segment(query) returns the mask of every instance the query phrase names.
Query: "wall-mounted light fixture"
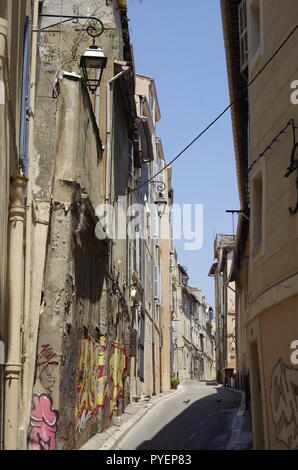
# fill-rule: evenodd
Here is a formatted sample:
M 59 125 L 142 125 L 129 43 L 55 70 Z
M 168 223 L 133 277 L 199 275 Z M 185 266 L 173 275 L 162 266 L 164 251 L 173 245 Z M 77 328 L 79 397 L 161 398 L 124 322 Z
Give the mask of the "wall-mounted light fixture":
M 85 83 L 91 92 L 93 94 L 100 85 L 103 70 L 106 66 L 107 60 L 101 48 L 94 44 L 87 48 L 81 57 L 80 66 L 82 69 Z
M 157 208 L 158 215 L 160 218 L 164 215 L 166 204 L 167 206 L 167 201 L 164 196 L 163 193 L 166 188 L 166 184 L 161 181 L 149 180 L 145 182 L 147 184 L 151 184 L 156 185 L 156 188 L 158 192 L 158 197 L 154 202 Z M 130 192 L 134 192 L 144 185 L 143 181 L 138 181 L 138 183 L 142 183 Z
M 93 42 L 91 46 L 85 50 L 84 54 L 80 57 L 80 66 L 83 72 L 84 81 L 89 90 L 93 94 L 100 85 L 103 70 L 106 66 L 107 62 L 107 58 L 100 47 L 95 44 L 95 38 L 100 36 L 104 31 L 105 29 L 102 21 L 95 17 L 81 16 L 51 15 L 53 14 L 40 14 L 39 17 L 60 18 L 60 22 L 47 26 L 39 30 L 41 32 L 62 24 L 72 21 L 74 23 L 78 23 L 80 19 L 85 19 L 89 22 L 91 21 L 96 22 L 99 26 L 99 31 L 94 25 L 88 24 L 86 30 L 88 35 L 93 38 Z
M 163 193 L 162 191 L 164 190 L 166 186 L 164 183 L 160 182 L 155 182 L 157 183 L 158 197 L 156 201 L 154 201 L 154 205 L 155 204 L 157 208 L 158 216 L 161 218 L 164 214 L 167 203 L 167 200 L 164 198 Z

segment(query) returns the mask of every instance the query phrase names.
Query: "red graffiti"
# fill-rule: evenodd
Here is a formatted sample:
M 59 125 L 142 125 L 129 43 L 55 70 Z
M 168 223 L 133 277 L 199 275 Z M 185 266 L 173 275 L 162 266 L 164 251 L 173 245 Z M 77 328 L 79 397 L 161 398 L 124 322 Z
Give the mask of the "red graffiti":
M 31 424 L 30 447 L 31 450 L 55 450 L 56 446 L 56 437 L 57 429 L 58 411 L 52 410 L 52 400 L 48 395 L 42 394 L 33 396 L 33 405 L 31 415 Z
M 52 347 L 48 344 L 44 344 L 46 345 L 42 345 L 41 350 L 38 355 L 37 358 L 37 366 L 44 365 L 51 363 L 54 364 L 58 364 L 58 362 L 56 361 L 50 361 L 54 358 L 57 357 L 57 354 L 53 352 Z

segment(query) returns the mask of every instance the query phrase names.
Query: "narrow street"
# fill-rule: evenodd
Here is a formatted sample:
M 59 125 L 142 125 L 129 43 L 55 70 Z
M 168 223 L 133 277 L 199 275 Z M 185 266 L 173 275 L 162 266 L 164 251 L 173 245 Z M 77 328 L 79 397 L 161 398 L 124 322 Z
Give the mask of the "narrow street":
M 118 450 L 224 450 L 231 435 L 241 398 L 238 394 L 204 382 L 184 382 L 173 396 L 159 403 L 143 417 L 123 439 L 118 446 Z
M 298 260 L 298 0 L 226 0 L 174 2 L 167 0 L 0 0 L 0 451 L 51 450 L 95 450 L 106 465 L 198 464 L 182 459 L 201 450 L 298 450 Z M 155 454 L 151 460 L 137 456 L 141 454 Z

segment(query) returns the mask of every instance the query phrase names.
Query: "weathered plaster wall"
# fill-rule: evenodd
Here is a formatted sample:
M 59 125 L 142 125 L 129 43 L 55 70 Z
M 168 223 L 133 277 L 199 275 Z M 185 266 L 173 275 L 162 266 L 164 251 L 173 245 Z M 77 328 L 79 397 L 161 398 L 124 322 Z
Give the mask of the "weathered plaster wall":
M 298 449 L 298 406 L 297 402 L 298 380 L 298 369 L 297 365 L 292 364 L 290 357 L 293 351 L 289 348 L 292 341 L 298 339 L 298 335 L 293 332 L 298 332 L 298 323 L 297 316 L 292 313 L 297 311 L 298 297 L 296 296 L 279 305 L 267 311 L 262 315 L 261 322 L 262 359 L 264 374 L 264 389 L 262 390 L 264 402 L 266 406 L 268 441 L 268 447 L 271 449 L 286 449 L 291 450 Z M 274 344 L 274 352 L 272 349 L 272 344 Z
M 129 329 L 126 325 L 126 315 L 115 292 L 116 286 L 111 282 L 108 243 L 97 239 L 95 235 L 95 208 L 100 199 L 99 177 L 101 161 L 101 148 L 89 97 L 80 82 L 65 78 L 61 84 L 58 104 L 56 153 L 53 198 L 49 233 L 42 314 L 40 318 L 35 382 L 33 399 L 34 405 L 31 415 L 31 447 L 48 446 L 46 438 L 51 437 L 50 448 L 77 448 L 93 434 L 108 425 L 114 415 L 121 414 L 128 400 L 129 392 L 127 352 L 129 344 Z M 37 415 L 47 409 L 53 420 L 46 418 L 46 411 L 41 425 L 43 433 L 42 442 L 38 440 L 36 432 Z
M 46 407 L 50 404 L 55 416 L 54 426 L 43 412 L 43 423 L 36 423 L 36 407 L 32 409 L 31 418 L 30 448 L 48 447 L 47 438 L 51 437 L 50 448 L 65 449 L 77 448 L 86 441 L 89 437 L 109 423 L 114 414 L 124 406 L 124 383 L 123 378 L 127 371 L 126 348 L 119 342 L 113 341 L 107 327 L 107 298 L 104 292 L 104 284 L 108 281 L 106 245 L 95 238 L 95 223 L 87 209 L 84 213 L 84 226 L 80 225 L 84 200 L 79 200 L 77 187 L 69 187 L 74 197 L 71 205 L 55 203 L 52 214 L 45 280 L 45 293 L 39 329 L 38 348 L 33 403 L 46 401 Z M 41 441 L 36 434 L 36 426 L 42 429 Z
M 294 332 L 298 332 L 297 315 L 292 313 L 297 311 L 298 298 L 295 296 L 265 311 L 249 325 L 247 332 L 247 339 L 250 345 L 254 340 L 258 348 L 259 370 L 257 379 L 251 376 L 252 412 L 254 431 L 254 443 L 255 447 L 259 445 L 262 434 L 266 449 L 284 449 L 293 450 L 298 448 L 297 433 L 298 428 L 297 413 L 297 402 L 298 370 L 297 366 L 291 362 L 291 355 L 293 351 L 290 347 L 291 343 L 298 338 Z M 252 371 L 256 369 L 251 355 L 249 364 Z M 262 414 L 263 428 L 258 429 L 259 418 Z M 262 406 L 258 403 L 257 398 L 261 391 Z

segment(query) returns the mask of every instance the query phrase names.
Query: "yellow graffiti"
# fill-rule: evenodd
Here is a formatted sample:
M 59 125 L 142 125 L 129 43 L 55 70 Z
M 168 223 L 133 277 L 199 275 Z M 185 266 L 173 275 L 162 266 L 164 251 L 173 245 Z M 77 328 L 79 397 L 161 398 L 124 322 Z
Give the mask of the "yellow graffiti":
M 102 336 L 99 342 L 96 342 L 89 334 L 88 337 L 84 338 L 81 343 L 77 376 L 76 401 L 75 417 L 76 423 L 78 429 L 83 429 L 91 418 L 97 416 L 105 401 L 105 390 L 106 374 L 105 370 L 106 338 Z
M 118 404 L 119 400 L 123 399 L 124 395 L 123 384 L 123 376 L 127 369 L 127 358 L 124 347 L 118 342 L 113 342 L 111 345 L 111 353 L 109 363 L 110 374 L 110 378 L 112 386 L 112 398 L 110 401 L 110 417 L 112 417 L 113 412 L 118 408 Z
M 127 370 L 127 357 L 125 349 L 121 343 L 117 342 L 112 342 L 108 345 L 105 337 L 101 336 L 98 343 L 90 334 L 81 341 L 76 383 L 76 399 L 75 418 L 77 430 L 82 430 L 92 418 L 97 417 L 100 411 L 104 409 L 107 414 L 109 419 L 111 419 L 124 395 L 123 382 L 123 377 Z

